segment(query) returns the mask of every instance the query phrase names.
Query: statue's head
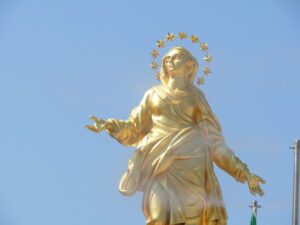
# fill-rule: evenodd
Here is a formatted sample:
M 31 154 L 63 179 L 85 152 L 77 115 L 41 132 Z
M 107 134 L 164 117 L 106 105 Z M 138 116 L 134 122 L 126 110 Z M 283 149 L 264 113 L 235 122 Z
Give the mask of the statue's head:
M 197 74 L 198 70 L 198 63 L 194 57 L 193 57 L 189 51 L 182 47 L 172 47 L 162 59 L 160 76 L 160 80 L 163 82 L 167 83 L 168 81 L 169 76 L 178 74 L 185 76 L 185 79 L 188 85 L 192 85 Z

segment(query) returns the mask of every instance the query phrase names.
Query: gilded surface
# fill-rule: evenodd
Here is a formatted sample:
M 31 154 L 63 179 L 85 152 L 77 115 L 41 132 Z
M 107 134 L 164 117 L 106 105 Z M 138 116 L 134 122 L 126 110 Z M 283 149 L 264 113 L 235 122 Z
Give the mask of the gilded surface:
M 104 120 L 94 117 L 90 117 L 96 123 L 85 126 L 96 133 L 106 129 L 110 135 L 124 145 L 137 147 L 128 163 L 128 169 L 122 178 L 119 187 L 120 192 L 125 195 L 133 195 L 137 190 L 144 193 L 142 209 L 147 219 L 147 225 L 173 225 L 177 224 L 194 225 L 227 225 L 227 216 L 220 187 L 214 171 L 214 163 L 241 183 L 247 182 L 251 193 L 257 193 L 262 196 L 263 192 L 258 182 L 266 183 L 263 179 L 249 172 L 247 167 L 225 144 L 220 125 L 217 119 L 211 110 L 202 91 L 193 85 L 193 82 L 198 70 L 198 65 L 194 57 L 185 49 L 181 47 L 174 47 L 163 57 L 160 75 L 161 85 L 155 86 L 147 91 L 139 105 L 133 109 L 127 121 L 115 119 Z

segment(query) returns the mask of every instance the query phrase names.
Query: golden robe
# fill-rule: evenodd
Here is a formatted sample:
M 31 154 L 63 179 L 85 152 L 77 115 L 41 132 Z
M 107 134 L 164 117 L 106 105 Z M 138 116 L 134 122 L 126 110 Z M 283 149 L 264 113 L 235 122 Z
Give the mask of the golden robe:
M 225 144 L 220 125 L 208 104 L 203 93 L 196 86 L 191 86 L 188 91 L 175 95 L 163 84 L 151 88 L 145 94 L 140 104 L 134 108 L 128 120 L 114 120 L 119 129 L 118 133 L 113 135 L 119 142 L 127 146 L 133 146 L 138 145 L 129 162 L 127 171 L 122 178 L 118 190 L 125 195 L 131 195 L 138 191 L 144 192 L 143 207 L 144 214 L 147 218 L 147 224 L 152 224 L 153 221 L 159 221 L 165 225 L 184 223 L 188 218 L 201 217 L 201 225 L 205 225 L 217 220 L 222 224 L 226 224 L 227 216 L 220 187 L 214 171 L 213 162 L 240 182 L 244 183 L 247 179 L 249 172 L 247 165 L 241 162 Z M 167 213 L 168 220 L 160 218 L 161 213 Z

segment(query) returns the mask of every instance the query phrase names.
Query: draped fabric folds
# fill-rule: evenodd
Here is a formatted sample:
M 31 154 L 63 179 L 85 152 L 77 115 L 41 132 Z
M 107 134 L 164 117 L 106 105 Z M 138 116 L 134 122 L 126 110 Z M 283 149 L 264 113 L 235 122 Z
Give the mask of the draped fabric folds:
M 211 110 L 202 92 L 194 86 L 184 93 L 174 95 L 164 84 L 154 87 L 147 91 L 141 102 L 132 112 L 128 120 L 115 120 L 120 132 L 112 135 L 121 143 L 127 146 L 137 146 L 128 164 L 128 169 L 122 178 L 118 190 L 125 195 L 131 195 L 138 191 L 144 191 L 143 210 L 148 220 L 148 224 L 157 219 L 165 225 L 184 223 L 188 218 L 201 217 L 200 225 L 206 225 L 215 220 L 222 221 L 226 224 L 227 216 L 220 187 L 213 168 L 213 161 L 221 168 L 240 182 L 245 182 L 249 173 L 247 165 L 241 162 L 225 144 L 220 125 L 217 119 Z M 158 215 L 165 212 L 168 216 L 167 222 Z M 152 194 L 158 192 L 160 200 L 155 200 Z M 159 214 L 153 210 L 152 204 L 160 204 L 154 209 L 159 210 Z M 154 201 L 161 201 L 161 204 Z

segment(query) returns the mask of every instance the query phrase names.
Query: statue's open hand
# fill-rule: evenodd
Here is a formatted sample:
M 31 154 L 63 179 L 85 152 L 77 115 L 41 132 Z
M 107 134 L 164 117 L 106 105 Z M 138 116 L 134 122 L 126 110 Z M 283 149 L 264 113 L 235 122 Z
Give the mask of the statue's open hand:
M 263 183 L 264 185 L 266 182 L 266 181 L 260 177 L 254 174 L 251 174 L 248 178 L 248 186 L 251 193 L 252 193 L 255 197 L 256 193 L 260 195 L 261 197 L 265 194 L 264 193 L 259 184 L 259 182 Z
M 99 133 L 103 131 L 103 130 L 107 130 L 109 134 L 114 135 L 119 132 L 119 128 L 117 125 L 117 120 L 115 119 L 102 120 L 101 118 L 97 118 L 93 116 L 89 116 L 89 118 L 96 122 L 92 125 L 86 125 L 85 127 L 97 133 Z
M 101 119 L 102 118 L 97 118 L 93 116 L 89 116 L 89 118 L 94 121 L 96 122 L 92 125 L 86 125 L 85 127 L 97 133 L 99 133 L 104 130 L 106 129 L 106 121 Z

